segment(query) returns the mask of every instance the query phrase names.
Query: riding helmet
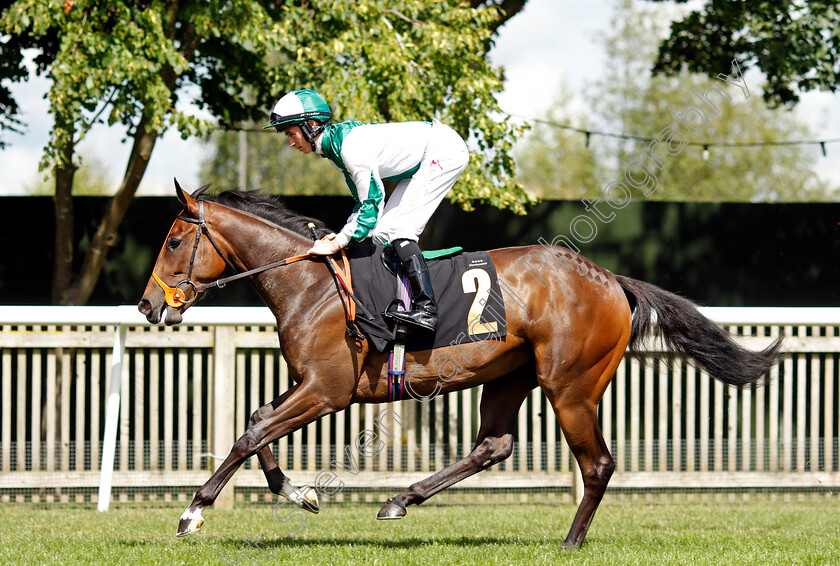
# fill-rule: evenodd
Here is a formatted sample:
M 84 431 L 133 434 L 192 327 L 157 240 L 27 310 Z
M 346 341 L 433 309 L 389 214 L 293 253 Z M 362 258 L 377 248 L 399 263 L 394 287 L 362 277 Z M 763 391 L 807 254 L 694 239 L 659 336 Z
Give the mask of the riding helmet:
M 321 133 L 332 117 L 332 111 L 324 98 L 314 90 L 303 89 L 290 91 L 278 100 L 270 116 L 270 123 L 263 129 L 275 128 L 278 133 L 292 126 L 299 126 L 305 138 L 312 146 L 314 152 L 315 146 L 314 140 Z M 307 122 L 311 119 L 318 121 L 318 125 L 313 127 Z

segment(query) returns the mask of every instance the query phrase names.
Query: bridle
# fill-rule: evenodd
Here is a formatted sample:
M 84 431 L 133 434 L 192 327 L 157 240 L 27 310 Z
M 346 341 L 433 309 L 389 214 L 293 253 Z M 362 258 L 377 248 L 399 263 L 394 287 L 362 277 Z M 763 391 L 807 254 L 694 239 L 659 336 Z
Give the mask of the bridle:
M 305 254 L 294 256 L 253 269 L 220 279 L 204 285 L 197 285 L 192 279 L 195 259 L 202 234 L 204 233 L 218 254 L 225 262 L 228 268 L 235 272 L 237 268 L 224 253 L 208 229 L 204 214 L 204 202 L 198 200 L 198 219 L 178 214 L 177 219 L 197 225 L 196 233 L 189 266 L 187 278 L 179 282 L 173 287 L 168 286 L 153 270 L 152 277 L 164 292 L 166 304 L 174 308 L 179 308 L 185 305 L 189 306 L 197 301 L 207 289 L 215 287 L 224 288 L 227 283 L 275 268 L 306 259 L 316 259 L 315 255 Z M 192 288 L 193 297 L 187 300 L 186 288 Z
M 204 214 L 204 201 L 198 201 L 198 219 L 178 214 L 177 219 L 197 225 L 196 235 L 191 256 L 187 279 L 181 281 L 173 287 L 168 286 L 153 270 L 152 277 L 164 292 L 166 304 L 173 308 L 188 306 L 196 302 L 206 290 L 214 287 L 223 288 L 227 283 L 272 269 L 307 259 L 318 260 L 320 256 L 307 254 L 297 255 L 211 282 L 207 284 L 197 285 L 192 279 L 194 264 L 202 233 L 204 233 L 216 251 L 224 260 L 229 269 L 236 272 L 236 267 L 224 253 L 213 237 L 206 224 Z M 345 268 L 343 272 L 339 271 L 338 266 L 332 258 L 327 256 L 324 260 L 331 275 L 340 285 L 339 292 L 343 289 L 348 297 L 346 310 L 346 333 L 357 339 L 365 338 L 356 328 L 355 319 L 357 306 L 369 321 L 375 318 L 353 293 L 348 258 L 342 248 L 341 253 Z M 182 285 L 193 290 L 193 298 L 188 300 Z M 310 223 L 309 228 L 313 239 L 317 239 L 314 223 Z

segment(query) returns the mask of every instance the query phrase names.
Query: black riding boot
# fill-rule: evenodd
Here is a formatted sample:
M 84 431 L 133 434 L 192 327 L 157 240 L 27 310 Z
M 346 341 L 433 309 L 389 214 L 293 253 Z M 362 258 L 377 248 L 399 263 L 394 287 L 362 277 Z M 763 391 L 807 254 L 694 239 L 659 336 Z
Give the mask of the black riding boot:
M 392 311 L 388 313 L 388 317 L 395 321 L 423 328 L 435 332 L 438 318 L 438 313 L 428 267 L 416 243 L 406 240 L 397 240 L 394 244 L 395 250 L 409 279 L 413 297 L 411 310 L 407 312 L 400 312 Z M 403 242 L 410 242 L 402 246 L 398 244 Z

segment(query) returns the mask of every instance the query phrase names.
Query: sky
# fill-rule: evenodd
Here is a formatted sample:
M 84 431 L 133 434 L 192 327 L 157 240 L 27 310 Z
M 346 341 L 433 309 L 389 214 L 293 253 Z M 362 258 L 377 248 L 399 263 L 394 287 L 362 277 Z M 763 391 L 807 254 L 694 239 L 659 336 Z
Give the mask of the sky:
M 502 27 L 490 56 L 493 63 L 505 67 L 505 90 L 498 97 L 503 111 L 515 116 L 537 117 L 553 103 L 562 82 L 575 97 L 574 106 L 586 109 L 586 87 L 597 81 L 604 69 L 605 55 L 601 38 L 606 34 L 616 0 L 529 0 L 524 10 Z M 48 80 L 36 78 L 14 89 L 27 126 L 25 135 L 6 134 L 8 147 L 0 152 L 0 195 L 22 195 L 38 181 L 38 166 L 51 124 L 45 93 L 48 87 Z M 198 139 L 182 140 L 176 132 L 170 130 L 158 141 L 138 194 L 172 194 L 172 177 L 177 177 L 183 186 L 193 189 L 209 181 L 199 178 L 200 163 L 207 150 Z M 122 140 L 125 132 L 118 127 L 96 126 L 80 144 L 81 155 L 94 155 L 105 164 L 115 187 L 121 178 L 130 146 Z M 805 95 L 797 110 L 800 119 L 810 124 L 816 139 L 840 138 L 840 97 L 826 93 L 810 93 Z M 840 182 L 840 143 L 827 146 L 828 156 L 817 159 L 819 175 Z

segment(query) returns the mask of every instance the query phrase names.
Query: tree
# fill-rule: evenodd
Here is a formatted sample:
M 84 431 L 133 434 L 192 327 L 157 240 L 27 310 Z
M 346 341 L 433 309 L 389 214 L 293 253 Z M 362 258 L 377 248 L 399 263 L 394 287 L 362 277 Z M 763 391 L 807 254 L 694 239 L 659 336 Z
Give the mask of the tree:
M 693 91 L 701 91 L 710 81 L 709 77 L 685 71 L 675 76 L 651 75 L 649 70 L 656 55 L 657 39 L 665 34 L 663 23 L 652 10 L 636 10 L 629 1 L 619 5 L 610 27 L 614 31 L 605 39 L 607 54 L 606 72 L 591 92 L 592 114 L 588 119 L 606 131 L 652 138 L 675 122 L 675 114 L 698 101 Z M 829 190 L 813 173 L 814 157 L 801 146 L 791 145 L 748 147 L 710 145 L 706 154 L 698 139 L 686 139 L 698 145 L 686 145 L 678 155 L 664 157 L 661 169 L 655 172 L 657 188 L 643 198 L 655 200 L 791 201 L 833 198 Z M 710 143 L 771 143 L 809 138 L 808 129 L 798 122 L 792 113 L 781 109 L 771 109 L 757 96 L 744 97 L 736 87 L 731 87 L 733 96 L 731 102 L 719 101 L 720 114 L 709 113 L 703 136 Z M 612 181 L 624 179 L 625 169 L 648 148 L 650 141 L 605 139 L 593 135 L 588 156 L 578 153 L 585 137 L 581 134 L 559 130 L 566 144 L 577 143 L 578 152 L 556 160 L 555 171 L 562 166 L 573 172 L 575 167 L 587 174 L 592 158 L 596 163 L 592 176 L 600 183 L 594 188 L 577 176 L 578 197 L 603 198 L 602 187 Z M 541 149 L 528 147 L 524 153 L 539 155 Z M 529 176 L 529 162 L 524 161 L 523 173 Z M 580 160 L 576 166 L 566 162 L 570 159 Z M 547 160 L 543 167 L 550 169 L 553 165 Z
M 555 105 L 547 110 L 543 119 L 535 123 L 524 139 L 520 149 L 516 153 L 519 177 L 524 186 L 540 198 L 569 199 L 579 198 L 583 195 L 594 195 L 599 187 L 597 165 L 593 152 L 589 146 L 590 140 L 579 132 L 556 127 L 556 124 L 567 124 L 584 131 L 587 124 L 586 117 L 579 117 L 570 112 L 569 105 L 571 98 L 566 87 L 562 85 L 556 99 Z
M 528 0 L 470 0 L 471 7 L 475 9 L 482 8 L 496 8 L 495 16 L 489 21 L 489 29 L 493 34 L 497 33 L 499 28 L 523 9 Z
M 198 104 L 217 116 L 242 117 L 250 115 L 248 103 L 229 86 L 255 83 L 264 78 L 264 48 L 254 48 L 266 42 L 273 14 L 255 2 L 122 2 L 56 1 L 18 0 L 3 12 L 0 30 L 10 38 L 3 53 L 6 60 L 17 54 L 8 50 L 9 44 L 39 48 L 38 68 L 53 80 L 48 96 L 55 124 L 42 161 L 42 168 L 51 170 L 55 183 L 56 234 L 52 301 L 62 304 L 83 304 L 89 298 L 120 224 L 142 178 L 159 134 L 173 126 L 186 136 L 205 130 L 206 124 L 176 108 L 181 91 L 190 85 L 201 90 Z M 75 147 L 94 124 L 106 122 L 110 125 L 122 124 L 133 144 L 122 180 L 100 222 L 79 269 L 74 278 L 73 202 L 72 193 L 78 162 Z
M 58 45 L 57 38 L 54 33 L 48 33 L 37 37 L 25 32 L 4 37 L 0 36 L 0 79 L 11 81 L 26 80 L 28 72 L 24 63 L 24 54 L 26 50 L 36 50 L 39 54 L 33 61 L 37 73 L 43 73 L 55 57 Z M 23 124 L 19 118 L 19 107 L 8 85 L 0 82 L 0 135 L 5 131 L 22 133 L 20 129 Z M 0 15 L 13 3 L 7 0 L 0 0 Z M 0 137 L 0 151 L 5 147 L 4 139 Z M 0 29 L 5 27 L 0 23 Z
M 425 35 L 424 43 L 441 35 L 432 25 L 438 16 L 422 15 L 417 9 L 431 7 L 415 3 L 412 17 L 407 16 L 408 11 L 396 5 L 383 11 L 380 19 L 387 29 L 379 44 L 354 53 L 354 28 L 338 24 L 331 33 L 343 34 L 338 41 L 348 53 L 342 56 L 338 66 L 321 72 L 320 76 L 338 74 L 340 83 L 348 83 L 347 73 L 361 71 L 362 81 L 381 89 L 370 105 L 372 112 L 346 103 L 346 92 L 339 91 L 327 98 L 337 115 L 347 118 L 376 121 L 413 118 L 426 120 L 437 113 L 453 105 L 445 99 L 446 84 L 455 83 L 455 89 L 475 88 L 456 75 L 463 70 L 444 59 L 450 49 L 441 43 L 441 50 L 411 39 Z M 245 131 L 247 152 L 245 180 L 240 179 L 241 131 L 214 130 L 207 142 L 211 155 L 203 162 L 201 174 L 205 182 L 227 187 L 238 186 L 275 194 L 322 195 L 347 195 L 346 186 L 327 161 L 312 159 L 288 148 L 285 141 L 259 129 L 267 121 L 241 124 Z M 485 56 L 500 27 L 524 8 L 527 0 L 470 0 L 473 10 L 482 10 L 484 17 L 479 23 L 486 27 L 482 44 L 474 44 Z M 475 161 L 453 192 L 462 205 L 469 208 L 474 197 L 480 200 L 491 200 L 496 181 L 481 172 L 484 161 Z M 439 74 L 440 91 L 434 93 L 432 105 L 418 99 L 427 91 L 415 90 L 413 96 L 397 101 L 395 105 L 406 107 L 402 112 L 393 112 L 395 94 L 418 79 L 422 81 Z M 372 56 L 390 52 L 406 55 L 415 52 L 406 63 L 408 75 L 390 69 L 365 77 L 371 68 Z M 520 213 L 531 199 L 517 188 L 514 201 L 498 200 L 492 204 L 512 207 Z M 477 115 L 477 106 L 487 102 L 475 99 L 471 106 L 455 104 L 449 115 L 471 111 Z M 313 88 L 329 95 L 329 87 L 311 78 L 301 77 L 298 85 L 313 83 Z M 477 126 L 469 126 L 469 121 L 476 116 L 464 115 L 459 118 L 461 135 L 467 134 Z M 485 66 L 472 54 L 466 69 L 472 73 Z M 512 162 L 498 162 L 504 177 L 512 173 Z M 361 61 L 360 67 L 349 67 L 344 64 L 350 60 Z M 359 20 L 366 11 L 357 9 L 353 18 Z M 288 60 L 280 54 L 277 64 L 288 64 Z M 488 132 L 491 146 L 498 133 Z M 452 7 L 444 4 L 437 8 L 450 12 Z M 368 85 L 362 84 L 353 90 L 368 90 Z M 474 91 L 479 95 L 486 87 L 482 86 Z M 481 128 L 495 125 L 485 121 Z M 423 66 L 416 64 L 418 60 L 425 61 Z M 502 153 L 511 151 L 509 145 Z M 386 80 L 385 74 L 394 77 Z
M 112 183 L 105 164 L 96 154 L 83 154 L 81 158 L 81 162 L 74 176 L 74 196 L 92 196 L 105 197 L 109 196 L 112 190 Z M 33 183 L 26 186 L 26 194 L 34 196 L 53 196 L 55 187 L 55 179 L 50 175 L 38 177 Z
M 207 143 L 211 155 L 202 163 L 201 176 L 203 182 L 219 187 L 239 187 L 274 194 L 317 195 L 349 195 L 342 176 L 336 174 L 329 162 L 324 159 L 315 159 L 289 147 L 285 136 L 278 135 L 272 130 L 260 130 L 250 128 L 242 131 L 214 131 Z M 242 149 L 240 143 L 242 135 L 246 136 L 245 152 L 246 162 L 246 173 L 244 181 L 240 180 L 240 161 Z
M 833 0 L 809 0 L 805 2 L 758 2 L 722 0 L 706 0 L 702 5 L 671 25 L 670 36 L 662 41 L 654 70 L 672 75 L 686 69 L 713 77 L 729 69 L 732 59 L 737 59 L 744 70 L 754 68 L 763 72 L 768 82 L 763 97 L 770 103 L 791 106 L 798 102 L 800 93 L 816 89 L 835 92 L 840 84 L 840 6 Z M 688 0 L 676 0 L 681 4 Z
M 520 131 L 508 121 L 494 119 L 500 112 L 494 96 L 502 87 L 500 71 L 491 67 L 485 57 L 494 29 L 509 13 L 486 1 L 477 10 L 467 5 L 408 0 L 391 2 L 377 0 L 289 2 L 245 0 L 137 0 L 103 3 L 90 0 L 16 0 L 1 14 L 0 32 L 6 36 L 0 61 L 12 61 L 24 46 L 39 49 L 39 69 L 53 80 L 48 96 L 55 125 L 41 164 L 55 177 L 56 242 L 53 301 L 62 304 L 83 304 L 90 296 L 121 221 L 141 180 L 158 137 L 167 128 L 176 128 L 184 137 L 208 132 L 210 124 L 185 111 L 189 99 L 225 127 L 263 118 L 276 96 L 292 88 L 318 87 L 334 104 L 336 113 L 373 121 L 426 118 L 437 114 L 470 139 L 477 152 L 454 197 L 467 208 L 474 199 L 522 211 L 532 199 L 516 182 L 510 150 Z M 95 123 L 122 124 L 133 144 L 124 175 L 75 275 L 72 192 L 78 161 L 76 145 Z M 12 81 L 26 78 L 20 74 L 3 77 Z

